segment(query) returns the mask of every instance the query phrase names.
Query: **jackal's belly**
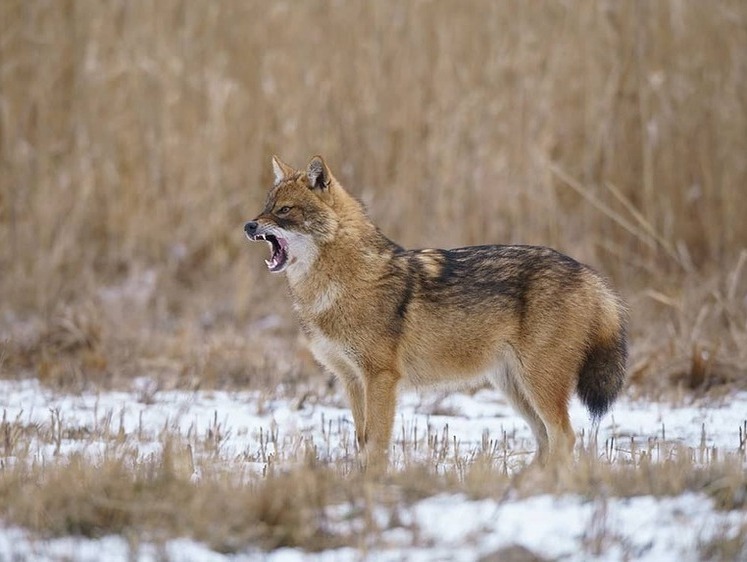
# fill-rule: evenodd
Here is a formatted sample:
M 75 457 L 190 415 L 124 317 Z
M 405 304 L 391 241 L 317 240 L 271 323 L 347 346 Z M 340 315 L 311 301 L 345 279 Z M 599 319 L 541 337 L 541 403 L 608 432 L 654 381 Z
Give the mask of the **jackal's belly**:
M 385 346 L 360 348 L 361 342 L 354 339 L 329 337 L 318 327 L 310 323 L 306 327 L 306 333 L 309 338 L 310 348 L 317 361 L 329 371 L 342 378 L 363 380 L 376 373 L 366 373 L 363 358 L 368 356 L 368 364 L 388 365 L 399 370 L 406 381 L 416 386 L 445 386 L 459 388 L 474 386 L 487 382 L 492 382 L 516 372 L 520 362 L 507 334 L 496 330 L 461 330 L 454 326 L 457 331 L 450 333 L 433 330 L 407 334 L 398 341 Z
M 512 347 L 505 345 L 470 354 L 457 353 L 445 354 L 405 354 L 403 358 L 403 367 L 407 380 L 417 386 L 441 386 L 454 387 L 475 386 L 488 382 L 495 383 L 517 371 L 520 364 Z

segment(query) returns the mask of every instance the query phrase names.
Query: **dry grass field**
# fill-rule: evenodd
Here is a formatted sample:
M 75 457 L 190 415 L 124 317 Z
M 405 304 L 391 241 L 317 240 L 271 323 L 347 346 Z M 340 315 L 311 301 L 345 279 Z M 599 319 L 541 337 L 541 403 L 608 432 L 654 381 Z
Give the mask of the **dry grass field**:
M 343 184 L 364 202 L 384 233 L 406 246 L 456 246 L 481 243 L 526 243 L 552 246 L 606 273 L 630 304 L 632 341 L 627 398 L 683 403 L 701 399 L 725 401 L 747 387 L 747 6 L 742 0 L 499 2 L 416 1 L 346 2 L 4 0 L 0 4 L 0 379 L 38 379 L 45 387 L 64 394 L 128 390 L 138 376 L 154 381 L 150 391 L 247 390 L 277 398 L 323 400 L 339 390 L 316 366 L 299 335 L 284 288 L 264 267 L 265 246 L 247 244 L 241 226 L 258 212 L 271 181 L 271 154 L 301 167 L 315 153 L 322 153 Z M 366 510 L 375 494 L 385 504 L 457 490 L 479 497 L 537 493 L 578 493 L 593 497 L 600 484 L 610 495 L 667 495 L 706 489 L 724 509 L 745 509 L 744 436 L 741 460 L 723 456 L 708 463 L 605 464 L 583 454 L 577 474 L 567 481 L 506 475 L 490 458 L 475 457 L 459 470 L 435 470 L 414 461 L 374 482 L 348 464 L 325 463 L 312 449 L 295 452 L 294 461 L 258 477 L 233 479 L 221 465 L 203 467 L 203 481 L 192 483 L 188 443 L 164 429 L 161 453 L 144 461 L 121 447 L 98 463 L 76 454 L 36 463 L 23 442 L 59 443 L 63 432 L 54 418 L 41 426 L 3 418 L 0 439 L 0 519 L 49 535 L 120 533 L 136 541 L 134 528 L 204 540 L 220 551 L 295 545 L 317 550 L 341 544 L 339 536 L 319 529 L 319 509 L 348 500 Z M 702 555 L 724 560 L 747 544 L 747 522 L 739 535 L 703 547 Z M 347 544 L 361 545 L 374 524 L 367 522 Z M 125 438 L 114 430 L 95 438 L 116 444 Z

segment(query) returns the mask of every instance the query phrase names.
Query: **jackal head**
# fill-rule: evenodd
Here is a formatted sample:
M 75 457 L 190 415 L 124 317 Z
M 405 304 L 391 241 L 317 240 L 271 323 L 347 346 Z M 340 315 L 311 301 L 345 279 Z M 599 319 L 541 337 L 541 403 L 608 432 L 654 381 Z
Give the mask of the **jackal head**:
M 265 261 L 270 272 L 294 271 L 303 272 L 314 262 L 322 244 L 333 238 L 339 225 L 337 213 L 335 213 L 333 188 L 337 188 L 335 180 L 320 155 L 313 157 L 304 171 L 298 171 L 281 161 L 277 156 L 273 156 L 272 163 L 276 181 L 268 194 L 263 211 L 253 220 L 246 223 L 244 229 L 246 236 L 253 241 L 266 241 L 270 246 L 270 259 Z

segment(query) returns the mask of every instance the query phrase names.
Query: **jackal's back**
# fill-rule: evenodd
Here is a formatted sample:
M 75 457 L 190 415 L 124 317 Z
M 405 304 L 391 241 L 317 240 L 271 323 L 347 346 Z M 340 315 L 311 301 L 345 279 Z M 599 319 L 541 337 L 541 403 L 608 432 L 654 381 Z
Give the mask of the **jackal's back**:
M 573 384 L 594 416 L 603 414 L 623 385 L 626 352 L 625 335 L 625 310 L 620 299 L 594 270 L 565 255 L 546 247 L 493 245 L 441 250 L 432 249 L 404 251 L 394 258 L 407 265 L 398 283 L 403 297 L 398 311 L 407 326 L 403 346 L 403 358 L 417 382 L 449 382 L 455 373 L 463 373 L 465 378 L 494 371 L 501 360 L 518 362 L 530 376 L 540 377 L 552 365 L 564 364 L 570 370 L 566 384 Z

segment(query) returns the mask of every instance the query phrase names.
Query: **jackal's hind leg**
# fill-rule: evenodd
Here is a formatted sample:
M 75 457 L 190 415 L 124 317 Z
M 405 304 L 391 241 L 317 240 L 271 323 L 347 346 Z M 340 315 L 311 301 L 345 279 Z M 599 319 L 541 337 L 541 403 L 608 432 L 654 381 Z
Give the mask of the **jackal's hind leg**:
M 542 465 L 546 462 L 549 450 L 549 444 L 547 431 L 545 425 L 530 402 L 525 397 L 523 391 L 518 385 L 514 374 L 507 373 L 501 376 L 491 377 L 491 381 L 498 389 L 502 391 L 509 404 L 522 416 L 529 426 L 535 438 L 537 444 L 537 448 L 532 463 Z
M 558 365 L 546 371 L 528 371 L 532 374 L 523 377 L 520 382 L 526 396 L 530 396 L 532 405 L 537 415 L 544 425 L 547 437 L 547 454 L 542 463 L 553 462 L 561 465 L 571 461 L 575 440 L 575 435 L 570 422 L 568 407 L 572 390 L 562 365 Z

